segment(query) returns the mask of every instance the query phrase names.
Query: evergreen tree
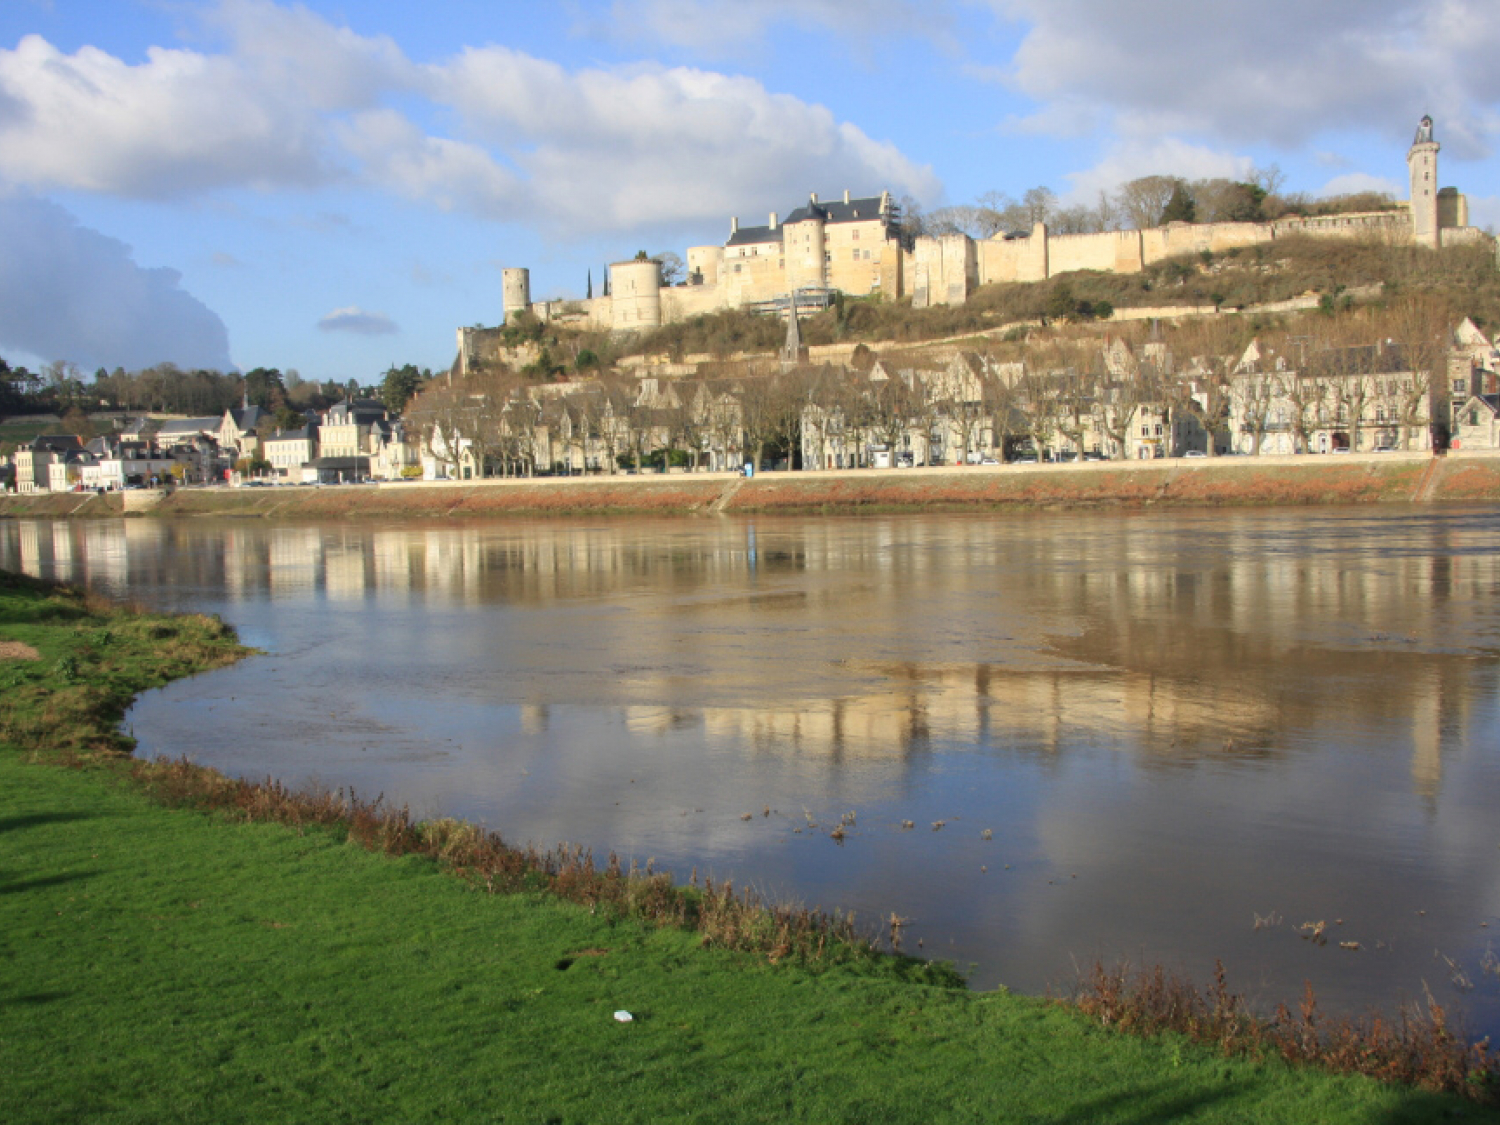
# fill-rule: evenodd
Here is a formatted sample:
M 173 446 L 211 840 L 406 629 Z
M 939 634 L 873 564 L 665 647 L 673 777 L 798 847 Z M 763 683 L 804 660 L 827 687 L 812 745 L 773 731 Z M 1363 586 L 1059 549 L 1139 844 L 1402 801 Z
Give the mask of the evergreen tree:
M 1172 193 L 1162 213 L 1160 224 L 1164 225 L 1171 222 L 1182 222 L 1191 223 L 1196 221 L 1196 205 L 1184 181 L 1179 179 L 1175 182 Z

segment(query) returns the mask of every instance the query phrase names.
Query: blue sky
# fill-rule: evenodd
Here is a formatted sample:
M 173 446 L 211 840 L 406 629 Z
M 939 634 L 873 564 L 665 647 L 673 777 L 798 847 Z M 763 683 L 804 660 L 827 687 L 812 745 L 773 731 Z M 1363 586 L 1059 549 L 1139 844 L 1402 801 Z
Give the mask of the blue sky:
M 1443 182 L 1468 193 L 1476 225 L 1499 224 L 1500 7 L 1491 0 L 1231 0 L 1215 5 L 1172 0 L 572 0 L 549 5 L 469 0 L 292 4 L 261 0 L 7 0 L 0 8 L 0 356 L 30 364 L 275 366 L 318 379 L 373 381 L 393 361 L 440 367 L 452 361 L 455 327 L 500 319 L 500 267 L 529 265 L 535 296 L 582 296 L 587 272 L 632 255 L 724 240 L 730 214 L 754 221 L 793 209 L 809 192 L 912 195 L 928 208 L 1043 185 L 1076 202 L 1144 173 L 1244 176 L 1253 165 L 1279 164 L 1288 188 L 1316 194 L 1376 186 L 1404 196 L 1404 153 L 1422 113 L 1436 117 Z

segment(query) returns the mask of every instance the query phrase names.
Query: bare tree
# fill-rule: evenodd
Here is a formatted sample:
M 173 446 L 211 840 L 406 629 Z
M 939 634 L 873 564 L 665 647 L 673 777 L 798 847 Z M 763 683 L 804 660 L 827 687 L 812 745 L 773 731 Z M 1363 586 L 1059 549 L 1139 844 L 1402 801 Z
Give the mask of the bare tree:
M 673 286 L 684 280 L 686 271 L 683 261 L 679 255 L 669 250 L 652 255 L 652 259 L 657 263 L 662 286 L 666 287 Z
M 1027 190 L 1022 199 L 1022 206 L 1025 210 L 1030 226 L 1046 222 L 1057 207 L 1057 196 L 1049 187 L 1039 186 Z
M 1447 416 L 1450 399 L 1445 387 L 1451 326 L 1455 318 L 1450 302 L 1439 296 L 1419 295 L 1404 298 L 1395 303 L 1384 318 L 1395 346 L 1400 349 L 1399 366 L 1404 369 L 1397 381 L 1400 432 L 1397 437 L 1402 449 L 1408 449 L 1412 440 L 1423 427 L 1431 427 L 1434 445 L 1445 443 L 1451 423 Z
M 1154 175 L 1137 178 L 1120 186 L 1117 197 L 1119 205 L 1131 225 L 1137 229 L 1148 229 L 1160 225 L 1161 217 L 1176 188 L 1178 181 L 1173 177 Z

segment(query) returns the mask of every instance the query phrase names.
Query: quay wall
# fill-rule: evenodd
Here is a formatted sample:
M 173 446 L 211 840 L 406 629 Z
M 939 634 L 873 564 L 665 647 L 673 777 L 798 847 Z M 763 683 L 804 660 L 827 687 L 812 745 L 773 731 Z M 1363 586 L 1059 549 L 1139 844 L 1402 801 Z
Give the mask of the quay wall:
M 1455 452 L 1436 459 L 1425 453 L 1175 459 L 1148 461 L 762 473 L 748 480 L 731 473 L 684 473 L 263 489 L 183 488 L 163 497 L 150 512 L 130 513 L 131 518 L 221 517 L 294 520 L 522 517 L 617 514 L 692 515 L 751 513 L 828 513 L 1095 507 L 1295 505 L 1402 502 L 1500 502 L 1500 453 Z M 0 497 L 0 518 L 120 518 L 126 515 L 120 495 L 38 494 Z

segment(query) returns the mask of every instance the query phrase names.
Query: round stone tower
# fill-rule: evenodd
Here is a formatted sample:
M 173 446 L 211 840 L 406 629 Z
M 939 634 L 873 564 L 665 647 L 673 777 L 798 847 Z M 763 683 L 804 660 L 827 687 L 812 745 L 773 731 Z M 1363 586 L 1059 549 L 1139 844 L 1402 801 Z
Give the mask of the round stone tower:
M 502 272 L 502 290 L 504 323 L 510 323 L 516 314 L 528 310 L 531 303 L 529 269 L 525 268 L 504 268 Z
M 612 326 L 616 331 L 649 329 L 661 326 L 660 270 L 657 261 L 636 259 L 612 264 L 610 268 L 612 307 Z
M 790 290 L 806 285 L 822 285 L 827 284 L 825 214 L 819 205 L 816 194 L 812 194 L 805 215 L 801 214 L 797 221 L 786 223 L 783 228 L 783 243 L 786 284 Z

